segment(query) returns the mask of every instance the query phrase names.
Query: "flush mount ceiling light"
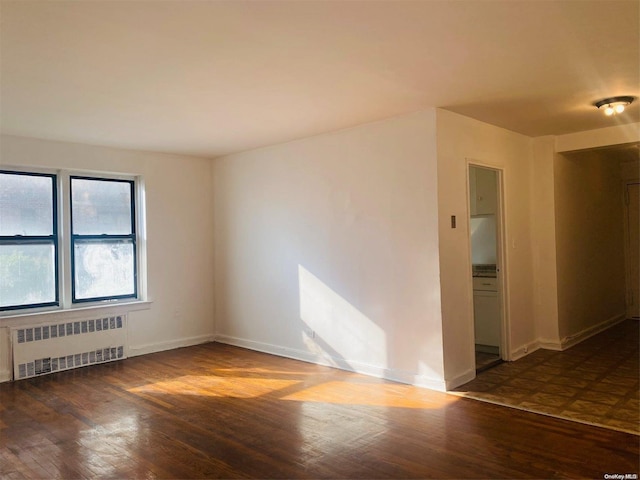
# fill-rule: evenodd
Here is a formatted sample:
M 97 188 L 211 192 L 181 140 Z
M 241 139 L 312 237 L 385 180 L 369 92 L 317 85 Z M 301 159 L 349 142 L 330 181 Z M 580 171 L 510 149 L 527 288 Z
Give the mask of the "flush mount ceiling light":
M 596 102 L 594 104 L 598 109 L 602 109 L 605 115 L 610 116 L 616 114 L 622 113 L 625 109 L 625 107 L 632 103 L 635 97 L 629 96 L 617 96 L 603 99 Z

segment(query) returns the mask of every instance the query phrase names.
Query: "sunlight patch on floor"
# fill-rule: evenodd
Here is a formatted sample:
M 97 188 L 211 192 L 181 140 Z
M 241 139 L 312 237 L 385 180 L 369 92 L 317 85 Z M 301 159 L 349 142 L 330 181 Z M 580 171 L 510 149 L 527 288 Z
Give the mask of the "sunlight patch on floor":
M 405 385 L 370 383 L 355 383 L 331 381 L 314 386 L 286 396 L 282 398 L 283 400 L 369 406 L 427 409 L 441 408 L 456 401 L 457 398 L 422 388 Z
M 317 375 L 317 372 L 309 371 L 311 372 L 306 372 L 299 370 L 285 370 L 256 367 L 252 368 L 249 367 L 245 368 L 217 368 L 214 370 L 216 375 L 223 376 L 234 376 L 261 375 L 293 375 L 291 376 L 301 377 L 313 375 Z
M 265 395 L 284 388 L 297 384 L 299 380 L 293 380 L 262 378 L 230 377 L 202 376 L 188 375 L 174 379 L 157 382 L 127 390 L 132 393 L 153 394 L 186 395 L 243 398 L 253 398 Z

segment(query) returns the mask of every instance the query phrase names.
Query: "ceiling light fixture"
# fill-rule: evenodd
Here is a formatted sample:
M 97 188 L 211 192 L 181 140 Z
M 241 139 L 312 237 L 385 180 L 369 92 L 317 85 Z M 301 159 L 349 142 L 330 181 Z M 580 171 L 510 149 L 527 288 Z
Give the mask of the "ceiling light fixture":
M 609 116 L 622 113 L 625 109 L 625 107 L 631 104 L 635 98 L 631 96 L 617 96 L 603 99 L 596 102 L 593 104 L 599 109 L 603 109 L 605 115 Z

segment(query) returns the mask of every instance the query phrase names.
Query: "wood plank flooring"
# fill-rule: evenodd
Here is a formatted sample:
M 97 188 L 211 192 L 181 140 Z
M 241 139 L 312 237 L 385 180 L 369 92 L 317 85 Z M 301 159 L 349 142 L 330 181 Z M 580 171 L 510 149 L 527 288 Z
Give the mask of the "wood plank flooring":
M 604 474 L 639 474 L 639 440 L 637 436 L 543 416 L 219 344 L 206 344 L 0 385 L 0 478 L 45 478 L 457 478 L 604 478 Z

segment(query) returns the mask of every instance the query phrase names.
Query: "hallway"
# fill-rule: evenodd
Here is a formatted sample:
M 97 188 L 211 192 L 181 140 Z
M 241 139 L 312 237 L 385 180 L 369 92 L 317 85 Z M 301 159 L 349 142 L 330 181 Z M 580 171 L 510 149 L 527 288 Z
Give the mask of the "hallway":
M 639 383 L 640 379 L 638 342 L 640 321 L 626 320 L 608 329 L 563 352 L 540 349 L 517 361 L 504 363 L 481 373 L 472 381 L 454 390 L 464 396 L 489 402 L 584 423 L 602 426 L 631 433 L 640 434 L 639 410 Z

